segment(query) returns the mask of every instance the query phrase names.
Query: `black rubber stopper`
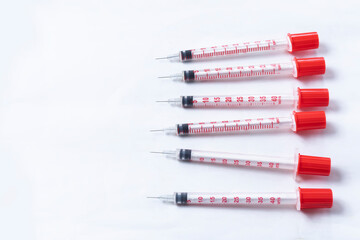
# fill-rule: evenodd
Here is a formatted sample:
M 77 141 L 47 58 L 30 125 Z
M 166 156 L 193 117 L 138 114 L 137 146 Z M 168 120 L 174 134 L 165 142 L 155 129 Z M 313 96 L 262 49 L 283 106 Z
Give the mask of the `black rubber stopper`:
M 192 59 L 192 54 L 191 50 L 185 50 L 187 51 L 181 51 L 180 53 L 182 62 L 183 61 L 187 61 Z
M 189 108 L 193 107 L 193 96 L 182 96 L 182 106 L 185 108 Z
M 191 150 L 187 149 L 181 149 L 179 155 L 180 160 L 185 161 L 190 161 L 191 159 Z
M 187 135 L 189 132 L 189 125 L 187 124 L 178 124 L 177 127 L 177 131 L 178 135 Z
M 187 193 L 176 193 L 176 195 L 175 200 L 177 205 L 186 205 L 187 203 Z
M 183 77 L 185 82 L 194 82 L 195 78 L 195 72 L 192 70 L 188 70 L 190 71 L 185 71 L 183 72 L 184 76 Z

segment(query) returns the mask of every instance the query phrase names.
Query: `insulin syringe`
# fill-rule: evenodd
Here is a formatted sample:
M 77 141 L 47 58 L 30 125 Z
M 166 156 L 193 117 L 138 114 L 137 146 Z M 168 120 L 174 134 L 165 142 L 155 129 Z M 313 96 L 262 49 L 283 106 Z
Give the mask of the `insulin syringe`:
M 287 50 L 291 53 L 292 52 L 305 50 L 316 49 L 319 47 L 319 40 L 317 32 L 310 32 L 306 33 L 292 34 L 287 34 L 287 36 L 277 40 L 273 39 L 249 42 L 245 42 L 241 43 L 203 48 L 187 50 L 180 51 L 179 53 L 174 54 L 164 57 L 156 58 L 159 59 L 166 59 L 178 61 L 183 62 L 188 61 L 205 60 L 210 58 L 219 57 L 235 56 L 247 53 L 268 51 L 275 50 Z
M 291 75 L 296 78 L 304 76 L 319 75 L 324 74 L 326 69 L 325 61 L 323 57 L 318 57 L 314 58 L 293 58 L 290 62 L 280 63 L 264 64 L 243 66 L 216 68 L 212 69 L 192 70 L 188 70 L 177 74 L 166 76 L 158 77 L 161 78 L 169 78 L 173 80 L 188 82 L 214 81 L 223 80 L 231 80 L 243 78 L 247 78 L 264 76 L 279 75 Z
M 230 206 L 234 207 L 237 206 L 241 207 L 250 206 L 254 207 L 269 206 L 279 207 L 284 206 L 294 206 L 298 210 L 318 208 L 331 208 L 333 204 L 333 194 L 331 189 L 311 188 L 299 188 L 295 191 L 291 192 L 266 192 L 262 193 L 250 192 L 216 193 L 206 192 L 203 193 L 199 192 L 178 192 L 168 195 L 163 195 L 156 197 L 147 197 L 150 198 L 155 198 L 167 203 L 171 203 L 182 206 L 193 205 L 216 206 Z
M 299 108 L 312 107 L 326 107 L 329 103 L 329 94 L 328 89 L 302 89 L 298 88 L 291 94 L 249 94 L 227 95 L 190 96 L 181 96 L 178 98 L 170 99 L 166 101 L 156 101 L 159 102 L 169 102 L 171 105 L 180 106 L 184 108 L 221 108 L 234 107 L 234 108 L 251 107 L 284 106 L 291 106 Z
M 168 134 L 174 134 L 180 136 L 191 135 L 216 134 L 242 133 L 251 130 L 258 130 L 281 129 L 291 129 L 296 132 L 303 130 L 322 129 L 326 128 L 326 119 L 325 112 L 321 111 L 315 112 L 295 112 L 295 111 L 287 117 L 279 117 L 263 118 L 249 119 L 226 121 L 203 122 L 195 123 L 191 123 L 177 124 L 173 127 L 157 130 L 150 130 L 153 131 L 162 131 Z
M 322 157 L 303 155 L 297 152 L 292 156 L 271 156 L 252 154 L 217 152 L 188 149 L 177 149 L 174 151 L 168 150 L 160 152 L 152 152 L 155 153 L 165 154 L 169 158 L 185 162 L 193 162 L 215 164 L 220 164 L 230 166 L 240 166 L 260 168 L 275 169 L 290 170 L 294 172 L 295 176 L 302 175 L 312 175 L 329 176 L 331 168 L 331 159 L 327 157 Z

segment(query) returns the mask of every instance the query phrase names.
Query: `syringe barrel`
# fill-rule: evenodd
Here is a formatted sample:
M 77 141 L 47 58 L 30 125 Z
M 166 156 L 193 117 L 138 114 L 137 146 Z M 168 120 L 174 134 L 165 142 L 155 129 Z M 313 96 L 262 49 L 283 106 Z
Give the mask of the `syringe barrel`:
M 215 108 L 232 107 L 236 108 L 247 107 L 252 107 L 281 106 L 295 106 L 298 100 L 297 94 L 293 95 L 294 94 L 240 94 L 238 95 L 227 95 L 219 96 L 215 95 L 211 96 L 181 96 L 181 103 L 184 108 Z
M 206 48 L 192 49 L 190 50 L 180 51 L 179 56 L 180 61 L 184 62 L 187 61 L 191 61 L 204 60 L 216 57 L 223 57 L 241 55 L 246 53 L 259 52 L 263 52 L 277 50 L 287 50 L 291 52 L 318 48 L 319 40 L 317 32 L 308 32 L 310 33 L 289 34 L 284 38 L 275 40 L 275 39 L 239 43 L 228 45 L 215 46 Z
M 266 64 L 243 66 L 229 67 L 209 69 L 195 70 L 183 71 L 183 81 L 188 82 L 214 81 L 221 80 L 229 80 L 243 78 L 257 77 L 261 76 L 280 75 L 280 74 L 289 75 L 296 73 L 296 65 L 291 62 L 286 63 Z
M 296 192 L 289 192 L 267 193 L 248 193 L 244 192 L 224 193 L 207 193 L 189 192 L 185 193 L 178 192 L 174 193 L 175 197 L 175 203 L 178 205 L 198 205 L 237 206 L 272 206 L 291 205 L 296 206 L 298 200 Z
M 205 48 L 194 49 L 182 51 L 180 53 L 180 61 L 184 62 L 187 61 L 193 61 L 204 60 L 216 57 L 223 57 L 241 55 L 247 53 L 268 51 L 275 50 L 289 50 L 289 43 L 287 39 L 283 38 L 284 39 L 272 40 L 265 40 L 250 42 L 239 43 L 227 45 L 216 46 Z
M 291 128 L 293 125 L 293 120 L 291 116 L 287 117 L 262 118 L 252 119 L 248 119 L 227 121 L 207 122 L 193 123 L 179 124 L 176 126 L 177 130 L 177 135 L 183 136 L 184 135 L 194 135 L 211 134 L 218 133 L 216 134 L 233 133 L 239 133 L 246 132 L 250 130 L 257 130 L 274 129 Z
M 176 154 L 177 159 L 181 161 L 189 161 L 207 163 L 211 163 L 227 165 L 231 166 L 241 166 L 262 168 L 279 169 L 284 169 L 291 170 L 295 171 L 297 164 L 297 156 L 286 157 L 249 154 L 234 153 L 218 152 L 204 151 L 188 149 L 177 149 Z

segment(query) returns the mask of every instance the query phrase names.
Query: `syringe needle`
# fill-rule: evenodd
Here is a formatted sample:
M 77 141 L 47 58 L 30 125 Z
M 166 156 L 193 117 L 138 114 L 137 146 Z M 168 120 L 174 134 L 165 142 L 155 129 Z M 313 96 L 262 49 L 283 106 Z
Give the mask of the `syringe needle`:
M 177 100 L 158 100 L 154 102 L 163 102 L 172 103 L 176 103 L 180 102 L 176 99 Z
M 161 154 L 165 154 L 163 155 L 167 154 L 165 155 L 173 154 L 173 152 L 169 151 L 164 151 L 160 152 L 156 151 L 150 151 L 150 153 Z
M 148 197 L 150 196 L 146 197 L 147 198 L 157 199 L 161 199 L 166 200 L 170 198 L 164 196 L 152 197 Z
M 169 103 L 173 105 L 173 104 L 177 105 L 181 105 L 182 99 L 183 98 L 171 98 L 173 99 L 163 100 L 157 100 L 154 102 L 161 103 Z
M 176 127 L 172 127 L 161 129 L 153 129 L 149 131 L 151 132 L 163 132 L 167 134 L 176 134 L 177 132 L 177 127 L 175 126 Z
M 179 73 L 170 75 L 163 76 L 159 76 L 156 78 L 163 79 L 168 79 L 176 81 L 182 81 L 183 79 L 183 75 L 182 73 Z
M 174 55 L 170 55 L 165 57 L 156 57 L 155 60 L 169 59 L 173 58 L 177 58 L 180 56 L 177 54 L 172 54 Z
M 153 130 L 150 130 L 150 132 L 153 132 L 164 131 L 164 129 L 157 129 Z

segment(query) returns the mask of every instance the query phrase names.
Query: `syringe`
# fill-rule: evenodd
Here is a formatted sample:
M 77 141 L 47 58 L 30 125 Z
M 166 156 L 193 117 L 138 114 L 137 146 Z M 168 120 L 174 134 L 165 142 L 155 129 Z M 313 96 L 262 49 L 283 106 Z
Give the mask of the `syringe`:
M 226 121 L 203 122 L 197 123 L 191 123 L 177 124 L 173 127 L 157 130 L 150 130 L 153 131 L 162 131 L 168 134 L 174 134 L 179 136 L 192 135 L 214 134 L 215 133 L 221 134 L 230 133 L 240 133 L 252 130 L 260 130 L 279 129 L 290 128 L 295 132 L 303 130 L 322 129 L 326 128 L 326 117 L 324 111 L 312 112 L 294 112 L 287 117 L 279 117 L 263 118 L 249 119 Z
M 160 152 L 152 152 L 157 153 L 165 154 L 167 158 L 175 159 L 180 161 L 189 162 L 209 163 L 220 164 L 230 166 L 239 166 L 274 169 L 292 170 L 296 176 L 299 175 L 314 175 L 329 176 L 331 168 L 331 159 L 326 157 L 322 157 L 303 155 L 297 152 L 292 156 L 271 156 L 250 154 L 236 153 L 216 152 L 187 149 L 177 149 L 174 151 L 169 150 Z
M 249 94 L 227 95 L 190 96 L 181 96 L 178 98 L 170 99 L 166 101 L 156 101 L 159 102 L 167 102 L 176 106 L 181 106 L 184 108 L 223 108 L 232 107 L 236 108 L 251 107 L 284 106 L 291 106 L 299 108 L 312 107 L 326 107 L 329 103 L 329 94 L 328 89 L 302 89 L 298 88 L 291 94 Z
M 293 192 L 274 192 L 256 193 L 252 192 L 214 193 L 205 192 L 207 193 L 193 192 L 178 192 L 168 195 L 163 195 L 156 197 L 147 197 L 150 198 L 157 198 L 167 203 L 171 203 L 182 206 L 192 205 L 215 206 L 237 206 L 241 207 L 248 206 L 256 207 L 267 206 L 296 206 L 297 210 L 320 208 L 331 208 L 333 204 L 333 194 L 331 189 L 313 188 L 299 188 Z
M 325 61 L 323 57 L 317 57 L 315 58 L 294 58 L 291 61 L 283 63 L 278 63 L 254 65 L 230 67 L 216 68 L 212 69 L 194 70 L 188 70 L 177 74 L 166 76 L 158 77 L 161 78 L 169 78 L 173 80 L 183 81 L 188 83 L 193 82 L 211 81 L 226 80 L 233 80 L 243 78 L 247 78 L 264 76 L 279 75 L 291 75 L 296 78 L 304 76 L 319 75 L 324 74 L 326 69 Z
M 309 33 L 288 34 L 284 38 L 275 40 L 275 39 L 240 43 L 228 45 L 216 46 L 205 48 L 186 50 L 181 51 L 178 53 L 170 55 L 166 57 L 161 57 L 156 59 L 166 59 L 178 61 L 182 62 L 189 61 L 204 60 L 215 57 L 221 57 L 234 56 L 247 53 L 268 51 L 275 50 L 287 50 L 291 53 L 292 52 L 305 50 L 316 49 L 319 47 L 319 40 L 317 32 L 307 32 Z

